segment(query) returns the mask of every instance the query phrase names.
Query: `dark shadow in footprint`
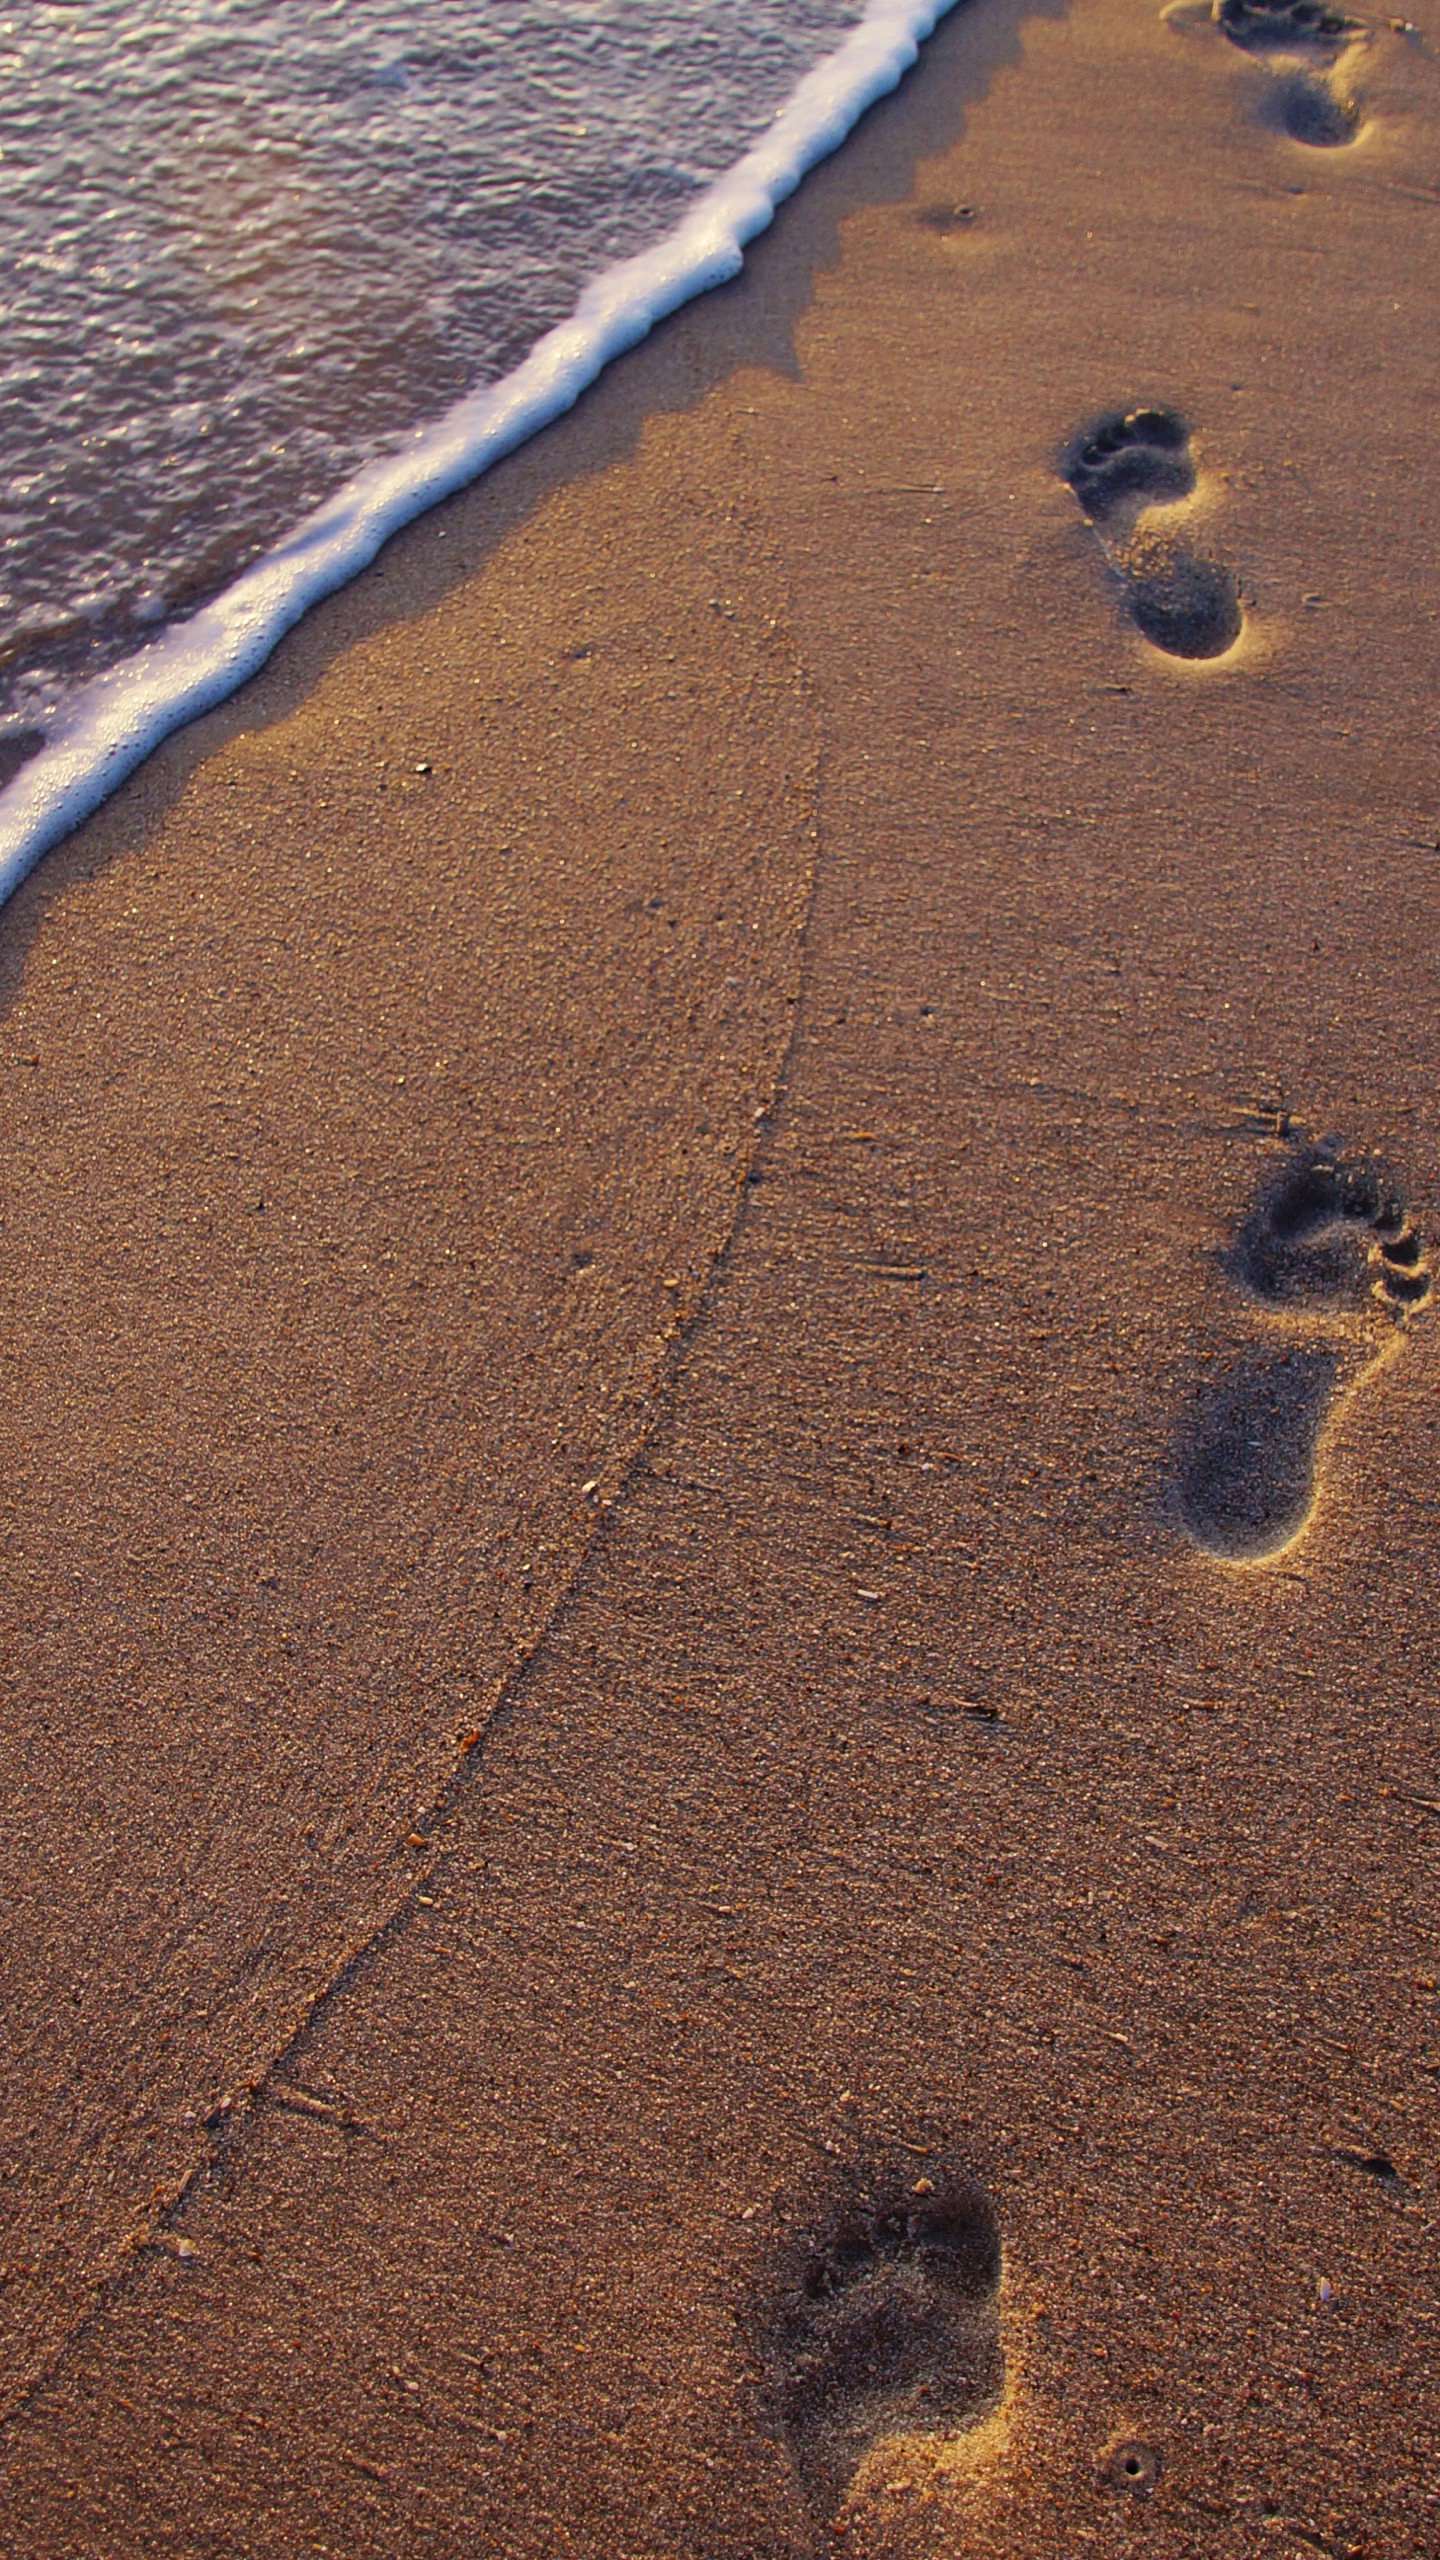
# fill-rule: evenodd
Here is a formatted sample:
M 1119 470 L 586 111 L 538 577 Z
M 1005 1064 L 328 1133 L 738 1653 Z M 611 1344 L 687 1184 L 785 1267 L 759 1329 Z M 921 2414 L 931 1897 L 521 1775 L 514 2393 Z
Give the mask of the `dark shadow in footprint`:
M 1302 1144 L 1280 1166 L 1241 1227 L 1222 1264 L 1244 1289 L 1271 1305 L 1301 1310 L 1364 1304 L 1367 1295 L 1378 1297 L 1396 1312 L 1423 1303 L 1431 1284 L 1422 1244 L 1397 1184 L 1377 1160 L 1343 1157 L 1330 1148 Z
M 1002 2254 L 995 2209 L 976 2179 L 936 2164 L 923 2178 L 890 2175 L 864 2182 L 796 2252 L 767 2321 L 762 2350 L 771 2400 L 810 2501 L 828 2516 L 838 2507 L 866 2456 L 883 2438 L 900 2433 L 948 2437 L 973 2429 L 1000 2403 L 1005 2381 L 997 2305 Z
M 1189 659 L 1207 659 L 1224 653 L 1240 635 L 1243 618 L 1236 582 L 1228 569 L 1180 549 L 1139 543 L 1120 567 L 1131 617 L 1145 638 L 1167 654 Z
M 1172 656 L 1199 660 L 1223 654 L 1239 635 L 1244 621 L 1237 588 L 1229 569 L 1195 555 L 1181 538 L 1141 522 L 1147 509 L 1173 504 L 1189 495 L 1197 482 L 1188 427 L 1177 412 L 1157 406 L 1107 414 L 1073 438 L 1061 462 L 1062 473 L 1104 546 L 1134 624 L 1151 644 Z
M 1268 82 L 1259 110 L 1260 121 L 1288 138 L 1316 149 L 1337 148 L 1355 140 L 1362 120 L 1358 102 L 1329 81 L 1297 70 Z
M 1219 0 L 1214 19 L 1233 45 L 1269 63 L 1276 72 L 1258 109 L 1263 124 L 1310 148 L 1335 148 L 1354 141 L 1362 121 L 1359 103 L 1333 75 L 1340 56 L 1364 35 L 1362 24 L 1312 0 Z
M 1174 412 L 1157 408 L 1141 408 L 1128 413 L 1112 412 L 1074 439 L 1065 456 L 1064 474 L 1090 521 L 1100 523 L 1125 499 L 1139 497 L 1147 503 L 1162 503 L 1184 497 L 1194 488 L 1195 474 L 1185 422 Z
M 1181 1449 L 1177 1490 L 1182 1518 L 1191 1536 L 1211 1554 L 1233 1561 L 1259 1560 L 1288 1545 L 1304 1525 L 1314 1504 L 1316 1446 L 1338 1382 L 1340 1362 L 1336 1352 L 1306 1346 L 1243 1360 L 1204 1393 Z
M 1336 10 L 1317 5 L 1315 0 L 1220 0 L 1214 12 L 1216 21 L 1230 41 L 1241 49 L 1253 53 L 1298 55 L 1328 62 L 1363 32 L 1360 23 Z

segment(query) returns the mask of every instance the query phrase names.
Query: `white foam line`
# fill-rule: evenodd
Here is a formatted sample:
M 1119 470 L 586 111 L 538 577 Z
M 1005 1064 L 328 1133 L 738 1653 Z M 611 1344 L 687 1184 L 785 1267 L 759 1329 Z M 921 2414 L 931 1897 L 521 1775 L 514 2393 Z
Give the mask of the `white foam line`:
M 462 400 L 400 452 L 362 470 L 213 602 L 80 690 L 53 734 L 0 795 L 0 904 L 10 896 L 46 852 L 96 808 L 164 738 L 223 700 L 259 668 L 306 609 L 353 578 L 400 527 L 474 479 L 572 405 L 605 367 L 678 306 L 739 272 L 745 245 L 762 231 L 811 167 L 834 150 L 873 102 L 896 86 L 953 0 L 875 0 L 842 46 L 802 80 L 763 138 L 706 191 L 668 239 L 604 272 L 584 290 L 570 319 L 550 330 L 507 378 Z

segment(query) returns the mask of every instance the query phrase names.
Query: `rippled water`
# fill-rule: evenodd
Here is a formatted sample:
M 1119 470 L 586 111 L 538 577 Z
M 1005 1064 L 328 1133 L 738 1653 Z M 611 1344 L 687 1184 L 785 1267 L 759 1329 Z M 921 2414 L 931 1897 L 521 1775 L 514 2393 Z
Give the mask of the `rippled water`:
M 157 625 L 211 596 L 364 462 L 395 447 L 464 392 L 506 374 L 597 270 L 667 234 L 698 190 L 725 169 L 863 13 L 856 0 L 470 0 L 32 0 L 0 19 L 0 212 L 7 238 L 7 325 L 0 346 L 0 778 L 42 733 L 67 687 L 131 651 Z

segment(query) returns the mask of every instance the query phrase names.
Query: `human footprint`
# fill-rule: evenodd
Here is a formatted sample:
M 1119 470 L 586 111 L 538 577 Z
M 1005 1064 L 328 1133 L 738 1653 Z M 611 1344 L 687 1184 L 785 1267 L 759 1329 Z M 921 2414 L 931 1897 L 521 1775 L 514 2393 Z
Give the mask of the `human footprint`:
M 1431 1296 L 1431 1275 L 1421 1239 L 1399 1192 L 1373 1162 L 1346 1158 L 1326 1146 L 1299 1148 L 1257 1201 L 1224 1261 L 1231 1277 L 1268 1315 L 1264 1333 L 1202 1388 L 1182 1435 L 1175 1482 L 1178 1513 L 1189 1536 L 1207 1553 L 1231 1563 L 1265 1563 L 1292 1547 L 1308 1526 L 1317 1498 L 1321 1444 L 1340 1399 L 1397 1352 L 1411 1318 Z
M 970 2437 L 999 2408 L 1006 2371 L 998 2312 L 1003 2253 L 993 2205 L 975 2178 L 936 2162 L 925 2175 L 886 2175 L 861 2183 L 800 2246 L 793 2268 L 769 2314 L 762 2348 L 773 2406 L 810 2503 L 826 2518 L 836 2514 L 871 2454 L 892 2439 L 920 2441 L 943 2453 Z
M 1071 439 L 1060 469 L 1098 538 L 1132 621 L 1151 645 L 1172 656 L 1198 660 L 1223 654 L 1238 637 L 1244 620 L 1235 581 L 1229 569 L 1194 550 L 1185 527 L 1166 514 L 1193 492 L 1197 478 L 1188 427 L 1176 411 L 1150 406 L 1108 413 Z

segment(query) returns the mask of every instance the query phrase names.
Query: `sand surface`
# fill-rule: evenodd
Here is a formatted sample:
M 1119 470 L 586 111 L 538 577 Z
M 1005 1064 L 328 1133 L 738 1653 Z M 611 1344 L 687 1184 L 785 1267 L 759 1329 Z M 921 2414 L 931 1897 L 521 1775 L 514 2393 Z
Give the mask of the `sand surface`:
M 1437 36 L 1377 24 L 1306 87 L 1204 19 L 1087 0 L 1067 14 L 983 0 L 803 193 L 733 291 L 706 300 L 613 374 L 572 420 L 398 545 L 228 710 L 162 754 L 5 917 L 9 1430 L 3 2552 L 1413 2560 L 1437 2547 L 1436 1334 L 1369 1295 L 1439 1224 L 1434 615 L 1419 532 L 1433 489 Z M 1263 1215 L 1307 1138 L 1381 1153 L 1413 1215 L 1267 1258 Z M 928 2256 L 918 2222 L 978 2179 L 1003 2272 Z M 1233 595 L 1243 629 L 1204 660 L 1150 645 L 1178 597 Z M 877 2311 L 847 2360 L 824 2328 L 858 2227 Z M 1161 421 L 1117 473 L 1065 469 L 1108 413 Z M 1284 128 L 1328 99 L 1355 138 L 1310 148 Z

